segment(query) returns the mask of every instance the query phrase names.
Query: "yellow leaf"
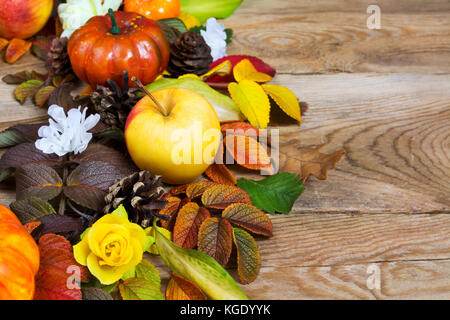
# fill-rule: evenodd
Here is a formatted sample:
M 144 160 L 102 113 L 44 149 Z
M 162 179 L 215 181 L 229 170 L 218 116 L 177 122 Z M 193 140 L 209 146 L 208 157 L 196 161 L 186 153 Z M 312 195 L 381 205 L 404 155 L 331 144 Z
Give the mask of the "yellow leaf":
M 262 85 L 263 88 L 284 112 L 289 116 L 295 119 L 301 123 L 301 111 L 298 99 L 293 92 L 289 89 L 285 87 L 277 85 L 267 84 L 269 85 Z
M 256 69 L 250 61 L 249 59 L 243 59 L 234 67 L 233 72 L 234 78 L 239 82 L 243 80 L 249 80 L 257 82 L 267 82 L 273 79 L 270 75 L 257 71 Z
M 180 12 L 178 19 L 179 19 L 183 22 L 186 27 L 187 30 L 189 30 L 194 27 L 199 26 L 201 26 L 201 24 L 198 19 L 194 16 L 185 12 Z
M 225 76 L 231 73 L 232 69 L 232 65 L 230 61 L 228 60 L 227 60 L 210 70 L 205 74 L 200 77 L 203 81 L 204 80 L 214 75 L 223 76 Z
M 270 112 L 270 102 L 268 97 L 261 86 L 253 81 L 247 80 L 243 80 L 238 83 L 233 82 L 228 85 L 229 92 L 232 98 L 240 108 L 242 112 L 252 125 L 262 129 L 266 128 L 269 122 Z

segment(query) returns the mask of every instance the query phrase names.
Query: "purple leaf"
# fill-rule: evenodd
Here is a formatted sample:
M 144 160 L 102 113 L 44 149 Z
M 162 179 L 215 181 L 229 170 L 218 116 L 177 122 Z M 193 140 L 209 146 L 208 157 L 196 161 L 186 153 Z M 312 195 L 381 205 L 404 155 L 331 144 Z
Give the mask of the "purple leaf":
M 46 154 L 41 151 L 35 147 L 34 143 L 29 142 L 20 144 L 7 150 L 0 160 L 0 171 L 6 168 L 16 168 L 27 164 L 34 163 L 39 163 L 51 165 L 57 163 L 61 160 L 54 154 Z
M 17 199 L 20 200 L 25 199 L 29 197 L 34 196 L 47 200 L 53 199 L 61 193 L 63 182 L 58 173 L 52 168 L 40 163 L 31 163 L 20 167 L 16 171 L 16 185 Z

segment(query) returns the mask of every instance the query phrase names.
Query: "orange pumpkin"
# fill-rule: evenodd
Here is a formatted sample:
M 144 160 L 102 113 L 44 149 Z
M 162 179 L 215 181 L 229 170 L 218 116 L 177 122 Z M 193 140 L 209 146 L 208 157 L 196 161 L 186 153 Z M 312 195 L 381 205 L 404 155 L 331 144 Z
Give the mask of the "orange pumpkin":
M 169 61 L 170 47 L 163 30 L 157 22 L 146 18 L 136 13 L 126 12 L 114 12 L 110 11 L 109 15 L 92 17 L 85 25 L 74 32 L 71 37 L 68 44 L 68 54 L 75 74 L 94 89 L 99 85 L 105 85 L 108 79 L 115 81 L 123 87 L 123 71 L 127 70 L 129 74 L 129 86 L 136 86 L 131 80 L 134 75 L 144 84 L 151 83 L 157 76 L 165 70 Z
M 40 262 L 39 249 L 35 241 L 25 229 L 12 211 L 0 204 L 0 300 L 30 300 L 34 297 L 35 282 L 34 278 L 38 271 Z

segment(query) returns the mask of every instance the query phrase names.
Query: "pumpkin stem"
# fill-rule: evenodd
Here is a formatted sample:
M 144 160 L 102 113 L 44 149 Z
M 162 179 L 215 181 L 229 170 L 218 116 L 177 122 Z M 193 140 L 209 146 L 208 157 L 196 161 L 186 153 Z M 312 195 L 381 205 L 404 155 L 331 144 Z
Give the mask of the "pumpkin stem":
M 118 34 L 120 32 L 120 28 L 117 25 L 113 11 L 114 10 L 110 8 L 108 11 L 111 20 L 112 26 L 112 27 L 110 31 L 111 34 Z
M 131 79 L 138 87 L 146 93 L 146 95 L 150 97 L 151 99 L 159 109 L 164 116 L 167 117 L 168 115 L 167 109 L 156 100 L 156 99 L 140 81 L 134 76 Z

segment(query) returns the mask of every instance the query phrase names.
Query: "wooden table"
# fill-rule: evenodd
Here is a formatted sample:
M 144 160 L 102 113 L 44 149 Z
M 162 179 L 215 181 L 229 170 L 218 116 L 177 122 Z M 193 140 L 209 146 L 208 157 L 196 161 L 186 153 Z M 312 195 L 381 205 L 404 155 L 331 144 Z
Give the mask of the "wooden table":
M 274 82 L 291 88 L 301 100 L 310 104 L 301 126 L 281 125 L 281 142 L 297 137 L 305 146 L 325 143 L 324 151 L 329 153 L 344 147 L 347 152 L 343 160 L 324 182 L 313 178 L 306 182 L 306 189 L 290 215 L 273 215 L 274 237 L 258 241 L 262 256 L 261 273 L 255 282 L 243 288 L 251 299 L 450 299 L 450 2 L 446 0 L 387 0 L 381 1 L 341 0 L 245 0 L 242 6 L 224 24 L 236 32 L 228 54 L 246 54 L 258 56 L 279 70 Z M 21 107 L 12 97 L 13 87 L 0 83 L 0 130 L 17 123 L 44 120 L 46 111 L 27 103 Z M 42 70 L 42 63 L 28 54 L 12 67 L 0 61 L 0 75 L 23 70 Z M 372 3 L 381 7 L 381 29 L 368 30 L 366 9 Z M 15 199 L 14 191 L 0 185 L 0 203 L 8 204 Z M 169 278 L 161 260 L 152 258 L 159 268 L 164 279 Z M 378 274 L 381 285 L 379 289 L 371 285 Z

